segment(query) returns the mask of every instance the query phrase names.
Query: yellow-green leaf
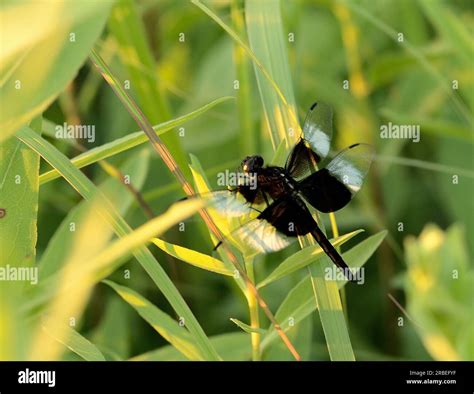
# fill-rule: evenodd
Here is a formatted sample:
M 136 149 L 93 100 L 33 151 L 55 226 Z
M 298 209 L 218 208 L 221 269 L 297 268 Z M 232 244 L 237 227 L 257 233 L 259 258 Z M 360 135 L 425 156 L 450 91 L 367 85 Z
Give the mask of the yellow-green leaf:
M 186 248 L 166 242 L 157 238 L 153 238 L 152 241 L 155 245 L 168 254 L 180 260 L 197 267 L 213 272 L 230 276 L 234 275 L 234 270 L 229 268 L 221 261 L 215 258 L 205 254 Z
M 284 260 L 273 272 L 269 274 L 267 278 L 260 282 L 257 286 L 257 288 L 261 288 L 298 270 L 316 261 L 320 256 L 324 255 L 324 252 L 319 245 L 315 244 L 304 248 Z M 341 236 L 330 242 L 336 247 L 341 245 L 363 231 L 364 230 L 360 229 Z
M 249 334 L 256 333 L 265 334 L 266 332 L 266 330 L 261 328 L 255 328 L 239 320 L 234 318 L 230 318 L 230 320 L 245 332 Z
M 104 282 L 115 290 L 119 296 L 123 298 L 130 306 L 166 340 L 185 356 L 190 360 L 202 360 L 204 359 L 199 350 L 194 343 L 189 332 L 184 326 L 180 326 L 176 321 L 138 293 L 127 287 L 119 285 L 113 282 L 106 280 Z
M 103 28 L 112 2 L 111 0 L 102 1 L 74 2 L 48 1 L 28 1 L 2 1 L 0 8 L 1 31 L 0 38 L 0 94 L 2 105 L 0 113 L 0 141 L 4 140 L 35 116 L 44 110 L 75 75 L 85 60 Z

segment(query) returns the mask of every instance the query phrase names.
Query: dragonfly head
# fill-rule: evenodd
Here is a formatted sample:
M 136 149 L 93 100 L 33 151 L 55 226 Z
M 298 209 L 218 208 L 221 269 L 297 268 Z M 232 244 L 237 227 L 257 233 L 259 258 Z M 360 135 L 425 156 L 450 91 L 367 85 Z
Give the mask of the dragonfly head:
M 263 166 L 264 162 L 263 158 L 261 156 L 255 155 L 257 156 L 248 156 L 242 161 L 241 166 L 244 172 L 247 173 L 254 173 L 258 171 Z

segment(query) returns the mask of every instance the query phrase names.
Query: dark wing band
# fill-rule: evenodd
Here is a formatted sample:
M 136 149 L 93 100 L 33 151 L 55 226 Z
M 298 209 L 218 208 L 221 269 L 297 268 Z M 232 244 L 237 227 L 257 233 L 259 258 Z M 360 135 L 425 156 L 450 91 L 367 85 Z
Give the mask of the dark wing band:
M 315 223 L 310 213 L 302 201 L 297 196 L 296 198 L 288 196 L 277 200 L 273 202 L 255 219 L 236 230 L 235 233 L 246 245 L 259 252 L 266 253 L 280 250 L 292 243 L 298 235 L 305 235 L 312 231 Z
M 326 167 L 307 177 L 298 184 L 305 199 L 313 206 L 321 212 L 334 212 L 344 207 L 360 189 L 374 157 L 374 150 L 372 146 L 367 144 L 354 144 L 339 153 Z

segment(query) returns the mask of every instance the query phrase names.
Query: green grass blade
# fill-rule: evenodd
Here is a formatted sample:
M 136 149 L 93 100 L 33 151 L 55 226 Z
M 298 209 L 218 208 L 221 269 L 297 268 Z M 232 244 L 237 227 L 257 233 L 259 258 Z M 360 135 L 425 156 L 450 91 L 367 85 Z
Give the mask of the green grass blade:
M 103 81 L 101 77 L 94 69 L 90 69 L 86 77 L 85 78 L 80 90 L 77 94 L 77 107 L 79 114 L 87 114 L 94 105 L 96 96 L 98 95 Z M 100 45 L 101 47 L 101 52 L 104 59 L 107 63 L 113 62 L 117 53 L 117 44 L 111 35 L 103 38 Z
M 298 130 L 299 126 L 297 117 L 292 104 L 288 102 L 286 97 L 270 73 L 270 70 L 267 69 L 252 50 L 232 28 L 228 25 L 216 14 L 198 0 L 191 0 L 191 2 L 197 6 L 225 30 L 234 41 L 242 47 L 266 80 L 267 80 L 271 87 L 276 93 L 281 101 L 284 105 L 285 111 L 291 119 L 296 128 L 294 130 Z M 279 143 L 279 140 L 272 140 L 275 150 Z M 294 136 L 298 136 L 297 132 Z
M 160 91 L 156 77 L 155 62 L 150 47 L 148 46 L 146 34 L 142 19 L 137 9 L 136 3 L 130 0 L 117 0 L 112 10 L 108 24 L 110 30 L 118 45 L 118 49 L 122 63 L 126 66 L 131 80 L 131 88 L 135 93 L 141 108 L 149 120 L 154 123 L 163 121 L 170 116 L 170 110 L 162 91 Z
M 275 317 L 285 331 L 291 327 L 290 323 L 294 325 L 300 322 L 317 308 L 311 279 L 307 276 L 292 289 L 280 306 Z M 346 252 L 342 255 L 348 266 L 353 269 L 362 267 L 368 260 L 379 246 L 387 234 L 387 231 L 382 231 L 369 237 Z M 266 335 L 262 342 L 263 349 L 271 344 L 277 337 L 273 327 L 269 327 Z M 344 279 L 337 281 L 337 287 L 342 288 L 348 281 Z
M 210 341 L 225 361 L 249 361 L 251 350 L 250 348 L 247 334 L 242 332 L 233 332 L 210 337 Z M 187 360 L 184 356 L 173 347 L 169 345 L 136 356 L 130 359 L 132 361 L 183 361 Z
M 425 14 L 436 28 L 445 40 L 449 43 L 451 47 L 455 49 L 455 54 L 464 64 L 467 68 L 472 70 L 474 55 L 474 46 L 471 35 L 466 26 L 461 19 L 457 18 L 452 9 L 448 8 L 445 2 L 437 0 L 419 0 Z
M 80 317 L 93 286 L 119 267 L 117 260 L 121 263 L 135 250 L 149 241 L 153 235 L 162 233 L 181 220 L 196 212 L 203 204 L 199 201 L 185 201 L 176 204 L 163 214 L 149 221 L 132 232 L 120 238 L 102 251 L 98 252 L 97 243 L 100 247 L 103 243 L 99 229 L 94 228 L 94 222 L 88 223 L 77 232 L 82 231 L 81 237 L 87 236 L 91 246 L 86 248 L 80 248 L 75 245 L 71 248 L 71 253 L 60 274 L 59 286 L 52 299 L 42 320 L 41 327 L 33 342 L 30 358 L 34 360 L 38 358 L 55 359 L 62 350 L 58 347 L 51 346 L 50 337 L 54 338 L 61 343 L 67 340 L 68 331 L 63 322 L 72 316 L 76 319 Z M 93 206 L 91 210 L 96 211 Z
M 249 334 L 256 333 L 261 334 L 265 334 L 266 332 L 266 330 L 264 329 L 251 327 L 251 326 L 239 320 L 234 318 L 230 318 L 230 320 L 245 332 Z
M 91 245 L 87 237 L 80 237 L 80 229 L 87 225 L 87 222 L 96 217 L 94 228 L 100 227 L 99 231 L 105 242 L 99 246 L 98 250 L 101 250 L 113 235 L 113 231 L 108 224 L 99 219 L 92 210 L 93 204 L 87 201 L 82 201 L 71 210 L 62 222 L 49 242 L 47 247 L 43 254 L 39 263 L 40 274 L 43 279 L 57 272 L 66 259 L 73 245 L 80 247 L 86 248 Z M 104 195 L 114 206 L 121 215 L 124 215 L 130 206 L 133 200 L 132 194 L 126 192 L 124 185 L 117 178 L 109 178 L 101 184 L 98 188 Z M 120 169 L 123 173 L 129 175 L 134 187 L 140 190 L 145 180 L 148 170 L 149 152 L 145 149 L 140 152 L 129 159 Z M 78 231 L 70 231 L 71 227 L 71 222 Z M 82 239 L 83 245 L 80 246 L 80 243 Z M 93 252 L 90 257 L 95 256 Z
M 31 310 L 42 311 L 37 307 L 44 305 L 51 297 L 56 289 L 60 277 L 59 272 L 74 248 L 86 251 L 85 259 L 93 258 L 107 245 L 113 234 L 113 229 L 97 215 L 93 209 L 94 205 L 93 201 L 84 200 L 75 206 L 68 214 L 61 223 L 50 240 L 39 262 L 39 275 L 41 279 L 39 284 L 31 288 L 27 295 L 27 300 L 22 304 L 22 308 L 30 316 Z M 117 179 L 111 177 L 102 183 L 98 188 L 113 205 L 121 215 L 125 214 L 133 200 L 132 194 L 127 192 L 124 184 Z M 133 156 L 121 167 L 121 171 L 129 176 L 133 186 L 139 190 L 145 180 L 148 169 L 149 151 L 145 149 Z M 94 228 L 94 238 L 86 236 L 84 231 L 89 228 Z
M 442 164 L 415 159 L 404 157 L 391 156 L 383 155 L 378 155 L 376 159 L 378 162 L 395 164 L 410 167 L 422 169 L 435 172 L 444 173 L 449 175 L 456 174 L 464 176 L 470 178 L 474 178 L 474 171 L 464 168 L 456 167 Z
M 319 313 L 331 361 L 355 361 L 344 313 L 338 288 L 336 282 L 332 281 L 325 281 L 325 275 L 326 269 L 333 269 L 333 264 L 328 257 L 323 256 L 318 264 L 314 264 L 309 267 L 311 277 L 314 296 L 317 301 Z
M 136 146 L 144 143 L 149 140 L 143 131 L 139 131 L 92 149 L 79 155 L 71 160 L 72 164 L 79 168 L 81 168 L 130 149 Z M 232 97 L 222 97 L 211 102 L 201 107 L 194 111 L 187 114 L 165 122 L 154 127 L 156 134 L 160 135 L 196 117 L 201 115 L 215 106 L 223 102 L 234 98 Z M 59 172 L 55 169 L 43 173 L 40 177 L 40 185 L 60 177 Z
M 229 276 L 234 276 L 234 270 L 229 268 L 221 261 L 215 258 L 193 250 L 169 243 L 157 238 L 153 238 L 152 241 L 156 246 L 173 257 L 196 267 L 212 272 Z
M 315 299 L 310 278 L 307 276 L 302 280 L 292 289 L 288 293 L 288 294 L 284 300 L 280 305 L 275 315 L 276 318 L 283 330 L 287 331 L 291 327 L 297 324 L 318 308 Z M 268 347 L 276 338 L 273 328 L 269 328 L 265 336 L 262 341 L 262 348 L 264 349 Z
M 153 235 L 160 234 L 179 222 L 196 213 L 203 205 L 202 201 L 196 200 L 186 200 L 173 205 L 163 214 L 150 220 L 130 233 L 122 237 L 118 240 L 114 242 L 87 263 L 91 271 L 85 271 L 85 275 L 93 272 L 97 280 L 104 278 L 115 270 L 118 266 L 117 262 L 121 263 L 127 257 L 135 250 L 151 241 Z
M 213 360 L 220 359 L 203 330 L 182 297 L 161 266 L 152 255 L 147 248 L 142 247 L 135 251 L 134 255 L 179 315 L 185 318 L 186 325 L 193 336 L 206 359 Z M 46 141 L 38 136 L 30 129 L 25 127 L 20 130 L 17 137 L 37 152 L 47 161 L 60 172 L 63 177 L 86 199 L 91 199 L 97 195 L 95 185 L 88 179 L 62 154 Z M 110 205 L 106 199 L 102 198 L 102 206 L 99 206 L 98 213 L 113 226 L 116 235 L 123 236 L 130 233 L 131 229 L 121 216 L 117 213 L 114 207 Z
M 239 82 L 239 88 L 236 93 L 237 95 L 237 105 L 240 131 L 239 138 L 242 152 L 252 153 L 257 151 L 259 139 L 259 135 L 255 132 L 253 118 L 253 102 L 251 86 L 253 82 L 251 79 L 251 72 L 250 63 L 245 51 L 238 43 L 234 43 L 233 57 L 236 70 L 236 75 Z M 245 26 L 243 12 L 240 8 L 240 0 L 232 0 L 231 11 L 232 25 L 237 34 L 241 37 L 245 37 Z
M 401 45 L 427 72 L 433 76 L 453 103 L 459 114 L 463 116 L 465 120 L 469 123 L 471 122 L 471 117 L 469 109 L 464 104 L 455 93 L 444 76 L 427 60 L 426 56 L 410 43 L 406 41 L 401 43 L 398 42 L 398 32 L 393 28 L 385 23 L 369 12 L 363 7 L 356 3 L 346 0 L 336 0 L 339 2 L 344 4 L 356 14 L 374 26 L 389 37 L 395 42 Z
M 192 154 L 190 154 L 191 162 L 189 166 L 192 174 L 195 188 L 196 192 L 201 195 L 205 195 L 211 192 L 211 188 L 209 184 L 208 180 L 198 158 Z M 229 227 L 228 221 L 220 215 L 216 214 L 210 209 L 210 215 L 217 226 L 222 232 L 223 234 L 227 234 L 231 231 Z M 217 242 L 215 237 L 211 234 L 212 239 L 214 244 Z
M 290 256 L 281 263 L 262 281 L 257 286 L 257 288 L 261 288 L 292 273 L 313 263 L 318 264 L 318 259 L 325 254 L 319 245 L 315 244 L 304 248 Z M 333 239 L 331 242 L 333 246 L 337 247 L 348 241 L 355 236 L 364 231 L 360 229 Z
M 39 155 L 23 143 L 15 138 L 10 138 L 0 143 L 0 268 L 5 269 L 9 267 L 31 269 L 35 266 L 37 233 L 38 191 Z M 36 284 L 30 282 L 18 281 L 0 280 L 0 308 L 1 312 L 0 323 L 3 332 L 0 336 L 0 360 L 11 360 L 24 358 L 24 355 L 18 354 L 20 350 L 25 348 L 22 343 L 28 329 L 18 310 L 18 305 L 22 303 L 25 289 L 35 288 Z M 37 131 L 41 130 L 41 116 L 32 120 L 32 125 Z M 23 335 L 18 334 L 23 331 Z
M 37 234 L 36 226 L 38 206 L 38 185 L 39 155 L 23 143 L 14 137 L 0 143 L 0 205 L 1 209 L 0 244 L 1 255 L 0 266 L 4 266 L 8 263 L 14 266 L 35 266 L 35 249 Z M 31 125 L 40 131 L 41 117 L 37 125 Z
M 342 254 L 344 259 L 350 267 L 354 269 L 362 267 L 368 260 L 378 248 L 389 232 L 387 230 L 383 230 L 367 238 L 346 252 Z M 341 289 L 347 282 L 346 278 L 341 280 L 337 280 L 338 286 Z
M 136 292 L 127 287 L 119 285 L 113 282 L 106 280 L 104 282 L 117 292 L 118 295 L 125 301 L 148 323 L 165 339 L 174 347 L 190 360 L 204 360 L 199 350 L 193 342 L 192 337 L 186 329 L 178 324 L 175 320 L 158 308 L 148 300 Z
M 134 315 L 134 311 L 118 297 L 108 297 L 105 305 L 104 312 L 101 316 L 100 322 L 90 331 L 88 337 L 103 353 L 107 360 L 120 361 L 127 359 L 131 356 L 131 347 L 130 338 L 137 332 L 133 323 Z
M 277 93 L 259 68 L 255 66 L 255 72 L 266 119 L 272 138 L 275 150 L 281 140 L 287 140 L 287 146 L 298 138 L 299 123 L 295 114 L 297 113 L 286 49 L 286 43 L 283 38 L 284 32 L 281 17 L 280 0 L 246 0 L 245 5 L 245 11 L 247 31 L 251 48 L 263 65 L 269 72 L 270 76 L 280 88 L 283 95 L 286 99 L 288 105 L 284 105 Z
M 55 338 L 70 350 L 78 355 L 82 358 L 87 361 L 105 361 L 105 358 L 101 351 L 90 341 L 75 330 L 67 326 L 66 327 L 66 340 Z
M 286 145 L 286 141 L 282 140 L 276 149 L 273 155 L 273 157 L 270 163 L 273 165 L 282 166 L 284 166 L 288 155 Z
M 164 89 L 160 88 L 157 78 L 156 65 L 148 42 L 142 17 L 138 11 L 136 2 L 132 0 L 118 0 L 112 10 L 109 25 L 111 31 L 117 42 L 121 61 L 126 67 L 129 73 L 131 90 L 135 93 L 134 97 L 138 102 L 144 114 L 152 124 L 162 122 L 171 116 Z M 185 154 L 181 146 L 181 139 L 177 133 L 168 133 L 161 138 L 188 179 L 190 175 Z
M 420 0 L 419 2 L 426 16 L 439 33 L 443 40 L 454 50 L 453 56 L 462 68 L 461 72 L 457 71 L 457 75 L 465 74 L 468 78 L 462 78 L 459 84 L 459 90 L 462 96 L 464 96 L 470 107 L 471 113 L 474 106 L 474 83 L 472 78 L 472 74 L 474 54 L 474 48 L 472 32 L 468 31 L 465 21 L 450 8 L 447 3 L 437 0 L 432 1 Z
M 67 6 L 61 2 L 38 2 L 32 0 L 20 2 L 2 2 L 0 9 L 0 17 L 2 24 L 0 63 L 0 94 L 2 105 L 0 113 L 0 141 L 5 140 L 21 127 L 43 111 L 75 76 L 104 27 L 112 3 L 110 0 L 99 2 L 69 2 Z M 72 39 L 71 32 L 75 34 Z

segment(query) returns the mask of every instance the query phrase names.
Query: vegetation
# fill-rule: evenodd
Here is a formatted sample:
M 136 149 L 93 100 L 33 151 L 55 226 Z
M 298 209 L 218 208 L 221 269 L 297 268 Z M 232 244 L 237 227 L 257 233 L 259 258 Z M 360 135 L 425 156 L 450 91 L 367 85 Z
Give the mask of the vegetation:
M 277 0 L 230 0 L 200 1 L 141 0 L 42 2 L 5 2 L 0 7 L 2 25 L 0 61 L 0 360 L 474 360 L 473 266 L 474 224 L 472 197 L 474 181 L 472 110 L 474 105 L 472 6 L 468 1 L 410 0 L 369 1 L 335 0 L 281 2 Z M 218 189 L 218 173 L 235 169 L 246 155 L 261 154 L 267 163 L 282 164 L 300 134 L 303 117 L 314 100 L 328 103 L 334 110 L 332 154 L 357 141 L 375 145 L 377 156 L 363 188 L 349 206 L 334 214 L 317 218 L 350 267 L 363 267 L 363 282 L 359 285 L 325 279 L 325 268 L 333 264 L 309 237 L 275 254 L 255 255 L 237 239 L 213 252 L 221 233 L 227 236 L 240 222 L 235 218 L 225 218 L 197 199 L 183 197 Z M 382 129 L 391 125 L 419 126 L 419 140 L 382 134 Z M 66 125 L 84 132 L 83 138 L 68 138 Z

